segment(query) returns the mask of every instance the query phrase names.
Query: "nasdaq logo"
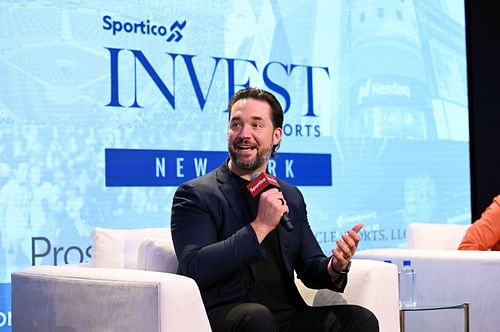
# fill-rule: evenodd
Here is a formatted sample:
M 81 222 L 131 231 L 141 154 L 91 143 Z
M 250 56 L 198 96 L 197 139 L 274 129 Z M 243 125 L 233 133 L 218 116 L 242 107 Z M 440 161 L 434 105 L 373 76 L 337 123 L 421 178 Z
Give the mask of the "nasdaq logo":
M 152 23 L 149 19 L 138 22 L 122 21 L 113 19 L 109 14 L 102 17 L 103 25 L 102 27 L 104 30 L 111 31 L 113 35 L 121 34 L 120 33 L 163 37 L 168 42 L 178 42 L 183 38 L 182 31 L 186 25 L 185 19 L 183 22 L 176 21 L 168 27 Z
M 359 89 L 357 101 L 358 104 L 362 104 L 366 98 L 373 97 L 382 97 L 386 96 L 390 97 L 394 96 L 399 97 L 403 97 L 407 99 L 411 98 L 410 86 L 406 84 L 402 84 L 396 81 L 386 83 L 378 82 L 374 82 L 370 79 L 367 79 L 364 85 L 360 86 Z
M 222 164 L 228 157 L 228 152 L 212 151 L 153 150 L 133 149 L 105 149 L 105 166 L 106 186 L 112 187 L 119 186 L 177 186 L 188 180 L 204 175 Z M 278 178 L 295 185 L 306 186 L 332 186 L 332 158 L 330 154 L 288 153 L 279 153 L 278 157 L 269 160 L 268 172 Z

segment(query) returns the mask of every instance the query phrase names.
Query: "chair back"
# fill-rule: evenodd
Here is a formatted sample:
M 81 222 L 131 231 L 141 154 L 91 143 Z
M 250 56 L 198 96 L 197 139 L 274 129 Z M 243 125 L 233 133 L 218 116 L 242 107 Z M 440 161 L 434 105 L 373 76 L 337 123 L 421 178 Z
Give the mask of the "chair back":
M 446 224 L 414 223 L 410 223 L 407 227 L 407 231 L 406 236 L 408 249 L 441 249 L 456 250 L 463 238 L 467 230 L 470 225 Z
M 92 257 L 91 264 L 93 267 L 138 269 L 150 271 L 177 273 L 178 263 L 173 245 L 170 228 L 111 229 L 111 228 L 96 227 L 92 233 Z

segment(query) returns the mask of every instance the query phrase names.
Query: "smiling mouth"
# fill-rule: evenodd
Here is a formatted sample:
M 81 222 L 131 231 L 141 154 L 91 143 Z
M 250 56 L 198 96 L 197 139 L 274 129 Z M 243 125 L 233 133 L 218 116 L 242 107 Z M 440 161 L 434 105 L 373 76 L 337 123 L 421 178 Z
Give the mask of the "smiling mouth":
M 254 146 L 244 145 L 236 145 L 237 150 L 242 151 L 250 151 L 255 149 L 255 147 Z
M 241 151 L 244 152 L 248 152 L 256 149 L 257 147 L 256 145 L 251 143 L 251 142 L 243 140 L 238 141 L 240 142 L 235 142 L 234 146 L 235 150 Z

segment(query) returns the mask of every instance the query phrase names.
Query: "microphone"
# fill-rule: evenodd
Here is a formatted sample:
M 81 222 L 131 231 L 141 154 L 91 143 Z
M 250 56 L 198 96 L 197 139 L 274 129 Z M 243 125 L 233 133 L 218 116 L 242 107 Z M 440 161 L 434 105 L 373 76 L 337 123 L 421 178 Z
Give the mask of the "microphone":
M 280 186 L 278 182 L 275 177 L 264 172 L 257 175 L 253 175 L 250 182 L 247 186 L 247 188 L 252 196 L 252 197 L 256 197 L 262 192 L 269 189 L 274 188 L 280 189 Z M 295 228 L 289 219 L 287 212 L 281 217 L 280 224 L 289 232 Z

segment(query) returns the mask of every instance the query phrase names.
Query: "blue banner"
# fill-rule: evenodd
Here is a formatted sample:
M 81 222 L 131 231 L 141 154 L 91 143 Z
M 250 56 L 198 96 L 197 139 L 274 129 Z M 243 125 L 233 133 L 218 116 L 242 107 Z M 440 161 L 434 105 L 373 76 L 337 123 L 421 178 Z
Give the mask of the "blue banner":
M 10 309 L 11 305 L 11 284 L 7 283 L 0 283 L 0 330 L 6 332 L 11 331 L 12 323 L 12 314 Z
M 139 149 L 105 149 L 106 186 L 110 187 L 123 186 L 143 186 L 147 187 L 164 186 L 177 186 L 190 179 L 203 175 L 219 166 L 228 156 L 228 152 L 212 151 L 149 150 Z M 283 180 L 298 186 L 332 186 L 332 167 L 330 154 L 280 153 L 278 157 L 270 160 L 268 171 L 275 176 Z

